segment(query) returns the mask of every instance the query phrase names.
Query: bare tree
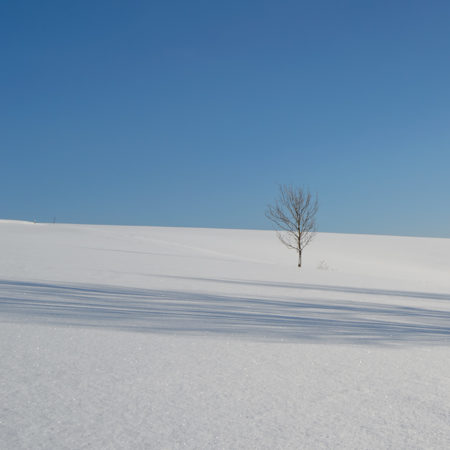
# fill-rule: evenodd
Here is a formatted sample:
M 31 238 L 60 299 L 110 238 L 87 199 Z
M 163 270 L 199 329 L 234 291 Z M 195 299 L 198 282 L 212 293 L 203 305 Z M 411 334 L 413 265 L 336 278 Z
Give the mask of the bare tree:
M 277 199 L 273 205 L 268 205 L 266 212 L 266 217 L 274 223 L 277 228 L 277 234 L 282 243 L 288 247 L 297 251 L 298 255 L 298 267 L 302 266 L 302 251 L 310 242 L 314 236 L 317 228 L 315 218 L 318 208 L 318 200 L 317 193 L 314 197 L 308 190 L 294 187 L 290 185 L 281 185 L 279 188 L 279 194 Z

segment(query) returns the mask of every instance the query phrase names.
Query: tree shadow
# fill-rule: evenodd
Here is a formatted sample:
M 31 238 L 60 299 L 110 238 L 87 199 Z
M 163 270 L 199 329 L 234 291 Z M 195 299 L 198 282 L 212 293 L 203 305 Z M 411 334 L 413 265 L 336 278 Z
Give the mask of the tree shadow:
M 0 280 L 0 320 L 116 329 L 160 333 L 233 335 L 261 339 L 337 343 L 406 344 L 450 344 L 450 311 L 437 306 L 432 300 L 450 300 L 450 295 L 312 285 L 251 282 L 243 281 L 202 279 L 214 282 L 290 287 L 297 289 L 296 298 L 280 299 L 269 297 L 231 296 L 170 290 L 140 289 L 100 285 L 48 283 L 40 283 Z M 429 299 L 430 306 L 413 307 L 366 301 L 369 295 L 380 296 L 394 296 Z M 346 299 L 326 299 L 329 292 L 339 292 L 343 298 L 348 294 L 358 294 L 365 295 L 364 301 L 353 301 Z M 311 289 L 323 294 L 313 298 L 307 296 Z
M 382 296 L 402 297 L 418 299 L 439 300 L 450 301 L 450 294 L 413 291 L 397 290 L 377 289 L 345 286 L 323 285 L 301 283 L 277 282 L 254 280 L 241 280 L 208 278 L 198 277 L 187 277 L 175 275 L 147 274 L 140 274 L 144 276 L 196 281 L 249 286 L 256 286 L 280 288 L 287 289 L 304 290 L 334 292 L 340 292 L 352 294 L 358 294 Z

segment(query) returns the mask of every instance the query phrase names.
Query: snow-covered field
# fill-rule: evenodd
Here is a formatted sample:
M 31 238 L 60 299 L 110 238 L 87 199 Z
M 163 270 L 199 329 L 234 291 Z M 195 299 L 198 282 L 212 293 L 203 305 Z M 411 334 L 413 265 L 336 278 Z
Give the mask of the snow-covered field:
M 319 233 L 305 252 L 303 270 L 297 270 L 295 253 L 284 248 L 271 231 L 72 225 L 0 221 L 0 449 L 167 449 L 264 448 L 268 449 L 373 448 L 450 448 L 450 239 L 352 235 Z

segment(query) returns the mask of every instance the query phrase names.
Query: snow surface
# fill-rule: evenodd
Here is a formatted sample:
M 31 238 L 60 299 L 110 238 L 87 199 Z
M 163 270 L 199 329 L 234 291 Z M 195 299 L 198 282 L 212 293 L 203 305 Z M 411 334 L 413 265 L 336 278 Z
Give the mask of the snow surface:
M 40 224 L 0 220 L 0 449 L 92 449 L 263 448 L 271 449 L 324 448 L 450 448 L 450 239 L 331 234 L 319 233 L 304 254 L 304 268 L 297 270 L 295 253 L 282 246 L 272 231 Z

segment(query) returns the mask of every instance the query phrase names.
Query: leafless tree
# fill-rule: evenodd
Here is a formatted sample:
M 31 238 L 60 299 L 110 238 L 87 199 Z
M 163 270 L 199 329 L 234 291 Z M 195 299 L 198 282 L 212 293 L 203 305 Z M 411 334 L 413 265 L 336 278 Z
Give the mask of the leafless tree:
M 279 188 L 279 193 L 278 197 L 273 205 L 268 205 L 266 212 L 266 217 L 274 223 L 277 228 L 277 234 L 282 243 L 288 247 L 297 251 L 298 255 L 298 267 L 302 266 L 302 254 L 303 250 L 310 242 L 314 236 L 317 228 L 315 217 L 318 210 L 318 199 L 317 194 L 314 196 L 307 190 L 289 185 L 281 185 Z

